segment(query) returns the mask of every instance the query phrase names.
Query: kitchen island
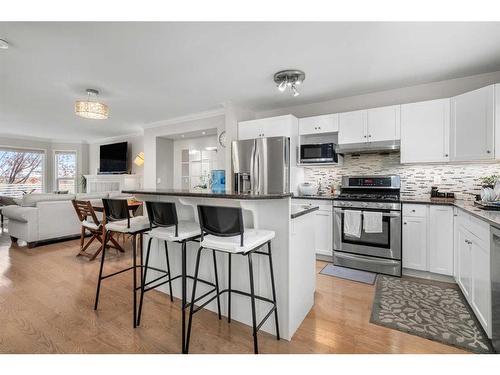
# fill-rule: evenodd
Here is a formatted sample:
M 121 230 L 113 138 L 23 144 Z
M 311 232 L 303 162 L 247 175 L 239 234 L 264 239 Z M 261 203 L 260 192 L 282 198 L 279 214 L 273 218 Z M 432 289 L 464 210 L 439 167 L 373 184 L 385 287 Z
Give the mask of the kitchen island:
M 198 222 L 197 205 L 208 205 L 238 207 L 242 207 L 245 227 L 259 229 L 273 230 L 276 234 L 271 243 L 276 287 L 279 324 L 281 338 L 290 340 L 314 304 L 315 278 L 315 255 L 314 230 L 314 221 L 311 214 L 316 208 L 308 206 L 292 205 L 291 194 L 272 194 L 258 195 L 231 193 L 210 193 L 179 190 L 151 190 L 125 190 L 124 193 L 133 194 L 138 201 L 152 201 L 175 202 L 178 215 L 178 219 Z M 254 262 L 254 271 L 256 294 L 268 297 L 272 296 L 269 274 L 269 265 L 267 257 L 256 256 Z M 232 288 L 249 291 L 248 263 L 245 257 L 234 256 L 232 262 Z M 232 294 L 231 318 L 248 325 L 252 323 L 250 299 L 244 296 Z M 181 274 L 182 264 L 181 246 L 177 243 L 168 243 L 171 272 L 173 277 Z M 150 265 L 157 268 L 166 269 L 163 243 L 153 239 L 150 257 Z M 200 278 L 210 281 L 214 280 L 213 264 L 210 253 L 206 252 L 202 256 L 200 267 Z M 218 252 L 217 257 L 219 284 L 221 289 L 227 288 L 227 257 Z M 193 275 L 196 252 L 199 246 L 198 242 L 188 242 L 186 252 L 187 275 Z M 257 320 L 261 320 L 270 308 L 267 304 L 257 300 Z M 181 283 L 179 279 L 173 282 L 173 295 L 178 298 L 182 297 Z M 261 329 L 275 335 L 274 320 L 268 319 Z M 221 299 L 221 310 L 225 317 L 227 312 L 227 294 L 222 294 Z M 200 283 L 196 294 L 201 295 L 210 289 Z M 212 311 L 216 311 L 217 305 L 215 301 L 204 307 Z M 148 281 L 161 275 L 157 273 L 148 271 Z M 162 292 L 169 294 L 167 284 L 157 288 Z M 187 295 L 191 296 L 191 281 L 187 282 Z M 145 250 L 149 238 L 145 234 L 143 246 Z M 146 296 L 144 309 L 147 309 L 148 301 Z M 217 317 L 214 313 L 214 324 Z

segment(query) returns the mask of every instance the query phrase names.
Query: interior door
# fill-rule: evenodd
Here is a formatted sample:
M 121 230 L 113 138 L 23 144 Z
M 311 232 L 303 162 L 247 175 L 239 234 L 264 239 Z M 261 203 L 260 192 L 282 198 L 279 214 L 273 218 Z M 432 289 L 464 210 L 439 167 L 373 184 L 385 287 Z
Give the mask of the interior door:
M 366 127 L 367 125 L 366 110 L 361 110 L 359 111 L 347 112 L 339 114 L 339 134 L 338 136 L 339 144 L 343 144 L 358 143 L 367 142 L 367 131 Z
M 458 161 L 489 160 L 494 158 L 493 146 L 494 144 L 494 111 L 495 107 L 494 98 L 494 86 L 492 85 L 466 93 L 452 98 L 451 105 L 452 109 L 451 114 L 451 160 Z

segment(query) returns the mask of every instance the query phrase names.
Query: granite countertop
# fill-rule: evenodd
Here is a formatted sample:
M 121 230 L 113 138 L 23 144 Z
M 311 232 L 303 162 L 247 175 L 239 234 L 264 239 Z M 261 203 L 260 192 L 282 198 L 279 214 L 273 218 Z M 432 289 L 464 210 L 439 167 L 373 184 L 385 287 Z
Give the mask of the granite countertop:
M 292 204 L 291 209 L 291 219 L 294 219 L 312 212 L 319 210 L 319 206 Z
M 401 199 L 400 199 L 402 203 L 421 204 L 442 205 L 453 205 L 456 201 L 455 199 L 449 198 L 415 198 L 411 198 L 401 197 Z
M 195 191 L 176 189 L 138 189 L 136 190 L 123 190 L 122 193 L 133 194 L 153 195 L 174 196 L 189 197 L 212 198 L 234 199 L 251 200 L 274 199 L 279 199 L 291 197 L 292 193 L 270 194 L 242 194 L 234 192 L 228 192 L 216 193 Z

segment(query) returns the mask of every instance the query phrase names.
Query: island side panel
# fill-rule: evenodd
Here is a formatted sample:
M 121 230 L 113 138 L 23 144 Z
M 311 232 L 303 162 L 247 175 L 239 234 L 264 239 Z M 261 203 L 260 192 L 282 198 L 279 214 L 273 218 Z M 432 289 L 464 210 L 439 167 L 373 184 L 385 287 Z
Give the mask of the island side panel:
M 289 257 L 290 215 L 290 198 L 254 200 L 250 201 L 234 199 L 179 197 L 155 195 L 137 194 L 136 199 L 146 201 L 162 201 L 175 202 L 180 220 L 198 220 L 194 210 L 198 204 L 244 207 L 245 226 L 253 227 L 253 212 L 260 228 L 276 231 L 276 238 L 272 241 L 273 261 L 277 294 L 280 329 L 281 336 L 285 339 L 290 339 L 292 334 L 289 329 L 289 273 L 290 261 Z M 268 297 L 272 296 L 271 290 L 268 257 L 253 254 L 256 293 Z M 246 257 L 234 254 L 232 258 L 232 288 L 249 292 L 249 285 L 248 262 Z M 232 319 L 252 325 L 250 298 L 232 293 Z M 166 268 L 163 242 L 153 239 L 150 260 L 151 267 Z M 228 271 L 228 255 L 216 252 L 220 289 L 227 289 Z M 181 268 L 181 253 L 179 244 L 168 243 L 171 271 L 174 276 L 180 274 Z M 214 281 L 212 254 L 210 250 L 204 250 L 200 270 L 200 277 L 210 281 Z M 187 266 L 188 274 L 194 275 L 196 255 L 199 244 L 192 242 L 187 245 Z M 257 300 L 257 314 L 259 322 L 269 310 L 270 306 L 266 303 Z M 261 329 L 275 335 L 274 318 L 270 318 Z M 181 298 L 180 279 L 173 282 L 173 295 L 177 298 Z M 221 297 L 221 308 L 223 316 L 227 316 L 227 293 Z M 217 306 L 215 300 L 205 307 L 213 312 L 217 311 Z M 197 296 L 209 290 L 207 286 L 199 284 Z M 153 271 L 148 273 L 148 281 L 160 275 Z M 168 285 L 163 285 L 157 289 L 168 294 L 169 290 Z M 188 301 L 191 297 L 191 289 L 192 281 L 188 281 Z M 144 242 L 145 251 L 149 238 L 145 235 Z M 147 296 L 146 294 L 144 309 L 147 310 Z

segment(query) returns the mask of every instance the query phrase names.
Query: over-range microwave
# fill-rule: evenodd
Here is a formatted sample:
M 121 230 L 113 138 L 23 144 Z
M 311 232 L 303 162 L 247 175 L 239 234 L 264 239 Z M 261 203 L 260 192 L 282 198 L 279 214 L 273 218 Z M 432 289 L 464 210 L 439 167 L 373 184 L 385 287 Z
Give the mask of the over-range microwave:
M 338 155 L 335 151 L 335 143 L 322 143 L 320 144 L 301 144 L 300 149 L 300 164 L 325 163 L 338 163 Z

